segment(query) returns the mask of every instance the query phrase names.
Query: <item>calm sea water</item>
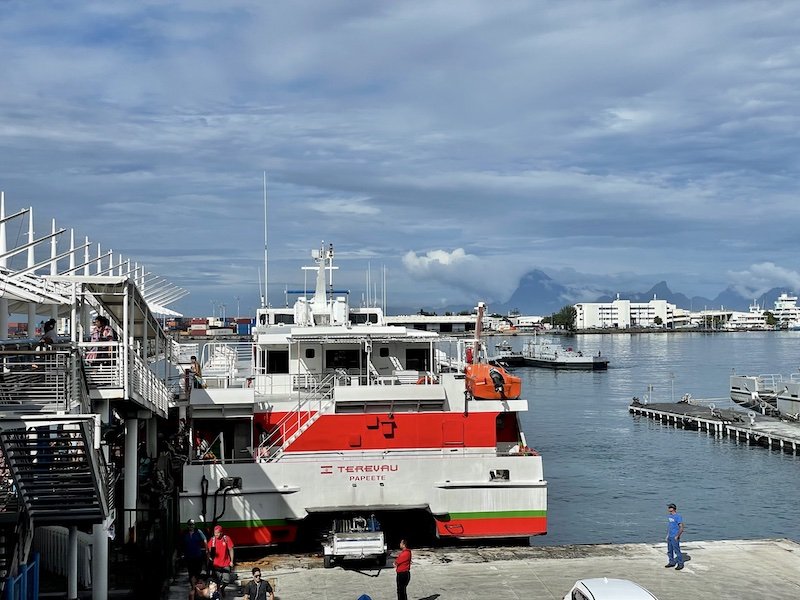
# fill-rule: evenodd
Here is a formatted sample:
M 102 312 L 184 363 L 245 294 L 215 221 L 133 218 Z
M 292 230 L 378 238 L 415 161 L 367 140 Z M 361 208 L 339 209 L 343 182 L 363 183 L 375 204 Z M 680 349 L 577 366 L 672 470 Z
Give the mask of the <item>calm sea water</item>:
M 800 541 L 800 457 L 665 426 L 627 413 L 631 398 L 646 395 L 649 384 L 653 385 L 653 401 L 669 401 L 689 392 L 696 398 L 728 398 L 729 377 L 733 369 L 739 374 L 790 373 L 800 369 L 800 332 L 756 332 L 752 333 L 700 334 L 586 335 L 560 339 L 560 343 L 591 354 L 600 351 L 612 361 L 607 372 L 555 371 L 537 368 L 517 368 L 514 373 L 522 378 L 524 395 L 529 401 L 529 412 L 521 417 L 528 444 L 542 452 L 549 489 L 549 534 L 532 540 L 533 545 L 596 543 L 654 542 L 664 539 L 666 504 L 675 501 L 686 522 L 686 541 L 786 537 Z M 526 337 L 504 337 L 520 350 Z

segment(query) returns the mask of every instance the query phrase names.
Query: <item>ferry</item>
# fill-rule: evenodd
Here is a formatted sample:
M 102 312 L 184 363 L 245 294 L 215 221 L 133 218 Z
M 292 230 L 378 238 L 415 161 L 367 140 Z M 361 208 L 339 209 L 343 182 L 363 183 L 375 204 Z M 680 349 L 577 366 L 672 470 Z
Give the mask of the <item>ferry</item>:
M 586 355 L 581 351 L 575 350 L 571 347 L 563 348 L 562 346 L 545 341 L 539 341 L 535 335 L 534 339 L 527 341 L 523 347 L 522 358 L 525 366 L 531 366 L 558 369 L 593 370 L 604 370 L 608 368 L 609 360 L 600 354 L 594 355 Z
M 788 375 L 776 374 L 744 375 L 730 375 L 730 399 L 743 407 L 761 411 L 763 414 L 794 413 L 793 404 L 792 396 L 797 397 L 797 391 L 800 384 L 800 373 L 793 373 Z M 786 402 L 778 402 L 782 397 Z
M 292 307 L 258 309 L 251 343 L 213 342 L 183 351 L 184 356 L 196 351 L 203 369 L 199 386 L 187 368 L 186 395 L 178 402 L 179 416 L 192 442 L 192 452 L 183 468 L 183 485 L 179 501 L 181 518 L 221 525 L 238 546 L 261 546 L 291 543 L 325 529 L 338 517 L 374 516 L 398 538 L 426 534 L 442 540 L 525 538 L 547 532 L 547 488 L 541 455 L 529 449 L 519 418 L 528 410 L 528 402 L 520 397 L 519 381 L 500 366 L 488 364 L 480 332 L 484 306 L 479 303 L 474 340 L 450 339 L 437 333 L 388 324 L 380 307 L 350 305 L 347 291 L 333 288 L 334 254 L 333 245 L 312 252 L 314 264 L 303 269 L 316 271 L 313 295 L 301 289 Z

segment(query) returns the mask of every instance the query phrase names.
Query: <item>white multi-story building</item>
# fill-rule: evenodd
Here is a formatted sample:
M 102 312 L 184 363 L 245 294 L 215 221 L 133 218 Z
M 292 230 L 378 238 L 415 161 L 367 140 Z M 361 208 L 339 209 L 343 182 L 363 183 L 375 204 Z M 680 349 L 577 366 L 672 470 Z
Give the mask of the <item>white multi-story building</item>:
M 800 328 L 800 307 L 797 306 L 798 296 L 784 292 L 779 297 L 774 304 L 773 314 L 782 327 L 787 327 L 791 329 L 796 329 Z
M 653 327 L 658 326 L 671 327 L 675 326 L 676 306 L 664 300 L 653 299 L 646 303 L 638 303 L 618 298 L 614 301 L 606 303 L 580 303 L 575 305 L 576 311 L 576 329 L 625 329 L 633 327 Z M 660 323 L 656 322 L 658 316 Z

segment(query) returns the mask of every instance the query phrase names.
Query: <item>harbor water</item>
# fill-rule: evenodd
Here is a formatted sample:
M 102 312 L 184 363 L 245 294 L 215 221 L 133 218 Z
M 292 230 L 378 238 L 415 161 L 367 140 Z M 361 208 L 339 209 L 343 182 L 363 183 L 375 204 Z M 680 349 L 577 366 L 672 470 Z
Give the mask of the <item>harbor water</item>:
M 584 372 L 519 367 L 514 373 L 522 378 L 524 395 L 529 401 L 529 412 L 521 416 L 528 443 L 542 453 L 548 485 L 548 535 L 532 539 L 534 545 L 653 542 L 665 538 L 666 503 L 675 501 L 686 522 L 685 540 L 789 538 L 800 542 L 800 504 L 795 499 L 800 486 L 800 456 L 679 429 L 628 414 L 628 407 L 633 396 L 659 402 L 677 401 L 685 392 L 702 399 L 719 398 L 717 405 L 727 403 L 730 374 L 797 373 L 800 366 L 800 332 L 705 333 L 586 335 L 560 338 L 561 345 L 592 354 L 600 352 L 611 360 L 608 371 Z M 490 348 L 503 338 L 516 350 L 521 350 L 527 336 L 488 338 Z

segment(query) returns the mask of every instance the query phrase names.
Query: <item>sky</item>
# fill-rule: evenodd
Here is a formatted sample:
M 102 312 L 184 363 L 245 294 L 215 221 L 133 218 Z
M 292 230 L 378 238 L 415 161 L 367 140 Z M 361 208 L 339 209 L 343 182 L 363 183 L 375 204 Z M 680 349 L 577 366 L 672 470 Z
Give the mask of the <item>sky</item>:
M 507 301 L 524 273 L 537 268 L 573 288 L 643 291 L 662 279 L 682 294 L 712 297 L 731 284 L 749 298 L 778 285 L 800 291 L 798 172 L 800 157 L 800 2 L 457 1 L 128 1 L 36 2 L 0 0 L 0 189 L 5 191 L 7 213 L 32 205 L 37 236 L 49 232 L 51 220 L 133 260 L 192 293 L 171 307 L 186 314 L 251 315 L 258 305 L 264 273 L 263 177 L 266 172 L 269 301 L 283 306 L 285 289 L 301 287 L 312 249 L 333 242 L 336 256 L 335 286 L 352 290 L 351 303 L 363 303 L 369 269 L 373 294 L 382 297 L 384 269 L 389 309 Z M 7 228 L 12 243 L 28 228 L 13 221 Z

